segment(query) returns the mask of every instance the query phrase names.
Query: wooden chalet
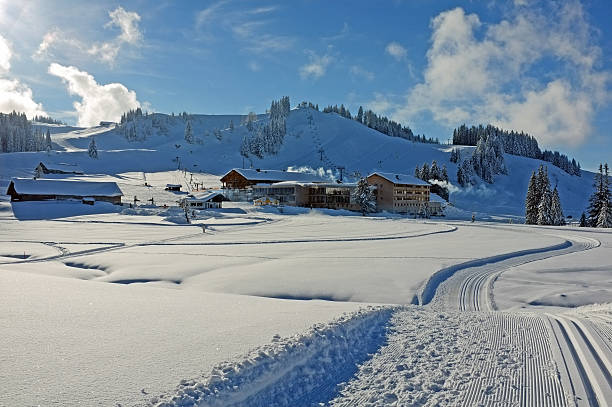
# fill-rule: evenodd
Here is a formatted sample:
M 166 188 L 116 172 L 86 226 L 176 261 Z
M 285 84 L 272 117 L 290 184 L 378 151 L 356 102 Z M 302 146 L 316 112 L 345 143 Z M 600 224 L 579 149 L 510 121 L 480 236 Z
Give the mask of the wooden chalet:
M 237 189 L 239 190 L 246 189 L 258 184 L 271 184 L 288 181 L 301 182 L 327 182 L 318 176 L 312 174 L 274 170 L 246 169 L 239 169 L 235 168 L 226 173 L 220 180 L 223 184 L 223 189 Z
M 13 178 L 7 187 L 6 194 L 11 196 L 11 201 L 34 201 L 57 200 L 79 200 L 91 204 L 92 200 L 97 201 L 108 202 L 120 205 L 123 194 L 115 182 L 70 181 L 66 180 L 43 179 Z

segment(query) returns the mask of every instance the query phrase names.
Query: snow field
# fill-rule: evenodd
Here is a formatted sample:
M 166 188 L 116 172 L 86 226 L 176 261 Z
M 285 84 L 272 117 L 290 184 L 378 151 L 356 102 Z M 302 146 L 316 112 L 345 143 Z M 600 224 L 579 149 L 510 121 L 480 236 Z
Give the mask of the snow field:
M 184 406 L 296 406 L 317 406 L 328 401 L 336 394 L 338 385 L 355 373 L 358 364 L 362 362 L 381 345 L 386 333 L 386 325 L 392 312 L 391 308 L 369 307 L 347 315 L 329 323 L 316 325 L 303 334 L 283 339 L 276 337 L 272 343 L 253 350 L 240 362 L 227 362 L 214 367 L 211 372 L 190 380 L 182 380 L 175 393 L 152 398 L 150 404 L 161 407 Z
M 137 405 L 153 397 L 172 390 L 182 379 L 197 377 L 223 362 L 240 360 L 239 356 L 282 337 L 292 337 L 308 330 L 311 326 L 339 318 L 345 313 L 352 313 L 360 309 L 364 304 L 312 301 L 285 301 L 253 297 L 174 290 L 139 284 L 125 285 L 97 283 L 69 278 L 58 278 L 21 271 L 9 271 L 0 266 L 0 333 L 0 405 Z
M 409 308 L 396 312 L 391 319 L 387 341 L 373 357 L 362 365 L 355 377 L 340 391 L 340 395 L 329 404 L 335 406 L 404 406 L 408 405 L 433 406 L 478 405 L 487 406 L 497 405 L 501 402 L 505 405 L 556 406 L 567 406 L 567 397 L 563 392 L 556 370 L 549 344 L 545 318 L 527 314 L 438 312 L 416 308 Z

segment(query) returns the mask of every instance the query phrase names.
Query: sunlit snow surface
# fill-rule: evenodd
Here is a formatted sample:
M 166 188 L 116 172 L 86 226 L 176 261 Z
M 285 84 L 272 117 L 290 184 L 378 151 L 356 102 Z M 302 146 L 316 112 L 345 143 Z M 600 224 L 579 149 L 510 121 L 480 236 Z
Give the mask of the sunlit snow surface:
M 59 152 L 3 154 L 0 158 L 0 187 L 4 188 L 12 176 L 29 177 L 38 161 L 69 162 L 83 168 L 87 175 L 66 178 L 117 182 L 127 203 L 137 197 L 139 206 L 131 209 L 100 203 L 90 206 L 75 202 L 0 202 L 0 405 L 319 405 L 494 405 L 498 403 L 536 405 L 610 404 L 612 360 L 612 233 L 600 230 L 509 225 L 509 220 L 519 222 L 528 176 L 541 162 L 506 155 L 510 176 L 499 176 L 495 183 L 451 194 L 455 207 L 447 208 L 447 218 L 424 221 L 386 214 L 364 217 L 350 212 L 293 208 L 256 208 L 247 203 L 224 203 L 224 209 L 200 212 L 190 225 L 181 211 L 171 207 L 198 183 L 212 189 L 220 186 L 218 175 L 243 162 L 237 151 L 245 129 L 223 130 L 223 140 L 210 137 L 201 145 L 185 145 L 179 121 L 166 135 L 156 135 L 141 143 L 131 143 L 104 128 L 51 130 Z M 255 168 L 343 165 L 365 173 L 374 168 L 411 174 L 415 165 L 434 159 L 446 164 L 453 181 L 455 168 L 448 160 L 448 147 L 416 144 L 384 136 L 339 116 L 293 110 L 288 122 L 288 139 L 278 156 L 254 161 Z M 577 216 L 586 204 L 592 173 L 573 178 L 549 166 L 549 173 L 559 187 L 566 213 Z M 241 119 L 237 116 L 202 116 L 193 128 L 199 134 Z M 91 136 L 95 136 L 101 159 L 88 159 L 86 151 Z M 185 166 L 197 172 L 193 175 L 175 170 L 177 153 Z M 183 185 L 182 193 L 164 191 L 166 183 Z M 474 211 L 478 222 L 464 222 Z M 326 150 L 321 163 L 319 148 Z

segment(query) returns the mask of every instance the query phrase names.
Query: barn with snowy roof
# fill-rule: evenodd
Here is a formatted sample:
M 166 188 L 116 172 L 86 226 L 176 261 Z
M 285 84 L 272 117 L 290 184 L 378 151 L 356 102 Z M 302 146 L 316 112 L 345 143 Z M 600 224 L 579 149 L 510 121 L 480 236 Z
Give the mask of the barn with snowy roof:
M 13 178 L 7 187 L 6 194 L 11 196 L 11 201 L 33 201 L 56 200 L 79 200 L 90 203 L 93 200 L 121 204 L 121 198 L 123 194 L 118 186 L 115 182 L 102 182 L 44 179 Z

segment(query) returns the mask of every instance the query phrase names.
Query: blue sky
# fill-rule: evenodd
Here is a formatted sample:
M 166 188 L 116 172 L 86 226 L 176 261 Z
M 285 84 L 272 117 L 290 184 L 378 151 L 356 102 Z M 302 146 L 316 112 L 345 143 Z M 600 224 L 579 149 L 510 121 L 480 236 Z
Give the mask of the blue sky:
M 264 111 L 272 99 L 288 94 L 294 104 L 305 99 L 323 105 L 344 103 L 355 113 L 360 104 L 409 125 L 414 131 L 445 140 L 458 124 L 492 123 L 509 129 L 524 130 L 537 137 L 544 147 L 559 149 L 577 158 L 587 168 L 594 168 L 599 161 L 612 162 L 612 5 L 609 0 L 553 2 L 528 0 L 467 2 L 416 0 L 397 0 L 385 2 L 296 0 L 289 2 L 227 0 L 160 2 L 135 1 L 115 2 L 49 1 L 20 2 L 0 0 L 0 111 L 18 109 L 33 114 L 43 112 L 72 123 L 88 125 L 104 120 L 116 120 L 122 111 L 138 105 L 152 111 L 220 114 Z

